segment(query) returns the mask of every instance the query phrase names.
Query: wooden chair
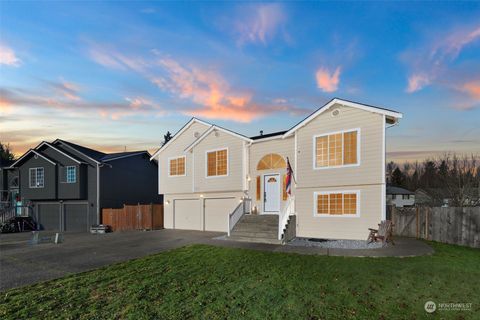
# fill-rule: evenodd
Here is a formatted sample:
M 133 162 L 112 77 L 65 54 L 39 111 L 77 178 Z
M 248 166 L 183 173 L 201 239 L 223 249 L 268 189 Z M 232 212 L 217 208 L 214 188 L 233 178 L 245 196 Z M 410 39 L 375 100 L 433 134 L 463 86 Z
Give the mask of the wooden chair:
M 367 239 L 367 243 L 382 241 L 384 247 L 388 242 L 390 242 L 394 245 L 393 236 L 393 223 L 389 220 L 384 220 L 379 224 L 378 225 L 378 229 L 375 229 L 369 228 L 369 235 Z

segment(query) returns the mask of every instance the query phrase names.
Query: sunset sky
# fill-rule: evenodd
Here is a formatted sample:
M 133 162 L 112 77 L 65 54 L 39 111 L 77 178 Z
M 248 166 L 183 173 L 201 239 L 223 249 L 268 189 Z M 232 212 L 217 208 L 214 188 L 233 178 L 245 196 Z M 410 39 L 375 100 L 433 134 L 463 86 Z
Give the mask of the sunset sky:
M 332 98 L 337 97 L 389 108 L 405 113 L 400 125 L 387 130 L 388 159 L 400 161 L 425 158 L 446 151 L 480 153 L 480 2 L 314 3 L 263 3 L 79 2 L 2 2 L 0 6 L 0 141 L 10 144 L 16 154 L 20 154 L 44 140 L 64 139 L 105 151 L 116 151 L 158 148 L 166 131 L 176 132 L 190 117 L 195 116 L 247 135 L 256 135 L 261 128 L 265 133 L 287 129 Z

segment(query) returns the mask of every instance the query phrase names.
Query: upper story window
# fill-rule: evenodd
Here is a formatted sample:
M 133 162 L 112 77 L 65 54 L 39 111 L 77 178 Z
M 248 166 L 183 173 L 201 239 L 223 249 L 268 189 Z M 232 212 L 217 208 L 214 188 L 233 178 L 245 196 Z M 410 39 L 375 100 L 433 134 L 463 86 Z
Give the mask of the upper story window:
M 207 151 L 207 177 L 218 176 L 223 176 L 228 175 L 228 149 L 220 149 L 222 150 Z
M 65 167 L 61 167 L 61 173 L 60 171 L 61 178 L 61 182 L 64 183 L 76 183 L 77 179 L 76 171 L 76 166 L 67 166 Z
M 359 164 L 359 145 L 358 141 L 359 135 L 359 129 L 352 130 L 336 133 L 323 135 L 314 137 L 314 169 L 324 168 L 344 166 L 357 165 Z
M 409 200 L 410 199 L 410 195 L 402 195 L 402 199 L 405 200 Z
M 186 172 L 186 159 L 185 155 L 180 157 L 172 158 L 169 159 L 169 176 L 185 176 Z
M 37 168 L 30 168 L 29 171 L 29 184 L 30 188 L 43 188 L 44 186 L 44 169 L 43 167 L 39 167 Z
M 339 191 L 337 192 L 333 191 L 331 192 L 322 192 L 314 193 L 315 197 L 315 210 L 314 214 L 319 216 L 328 215 L 337 215 L 354 216 L 358 216 L 359 212 L 359 191 Z

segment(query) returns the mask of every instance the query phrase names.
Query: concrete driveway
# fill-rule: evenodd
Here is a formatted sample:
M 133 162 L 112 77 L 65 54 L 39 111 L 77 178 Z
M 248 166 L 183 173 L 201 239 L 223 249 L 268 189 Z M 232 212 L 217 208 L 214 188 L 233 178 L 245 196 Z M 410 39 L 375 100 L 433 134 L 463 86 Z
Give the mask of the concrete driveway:
M 94 235 L 83 233 L 66 233 L 62 244 L 47 243 L 41 243 L 37 245 L 30 245 L 31 233 L 0 234 L 0 291 L 61 277 L 71 274 L 86 271 L 111 264 L 137 258 L 194 243 L 204 243 L 213 238 L 222 235 L 222 233 L 190 231 L 166 230 L 144 232 L 139 231 L 125 232 L 118 232 L 100 235 Z M 40 237 L 53 237 L 53 233 L 45 233 Z

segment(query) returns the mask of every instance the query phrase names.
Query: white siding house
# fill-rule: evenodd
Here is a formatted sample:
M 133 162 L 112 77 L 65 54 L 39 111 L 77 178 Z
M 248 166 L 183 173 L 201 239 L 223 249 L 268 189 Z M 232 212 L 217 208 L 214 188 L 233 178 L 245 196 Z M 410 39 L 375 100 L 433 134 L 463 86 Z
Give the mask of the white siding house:
M 298 237 L 306 237 L 342 239 L 364 239 L 369 227 L 375 227 L 385 216 L 385 126 L 398 122 L 402 114 L 394 111 L 339 99 L 333 99 L 301 122 L 287 131 L 253 137 L 247 137 L 224 128 L 193 118 L 170 141 L 151 157 L 159 162 L 159 193 L 164 194 L 166 228 L 229 232 L 236 221 L 229 216 L 238 205 L 248 198 L 254 213 L 261 215 L 279 215 L 279 236 L 283 229 L 281 224 L 285 215 L 296 215 L 295 230 Z M 291 166 L 294 178 L 290 196 L 285 190 L 285 180 L 288 162 Z

